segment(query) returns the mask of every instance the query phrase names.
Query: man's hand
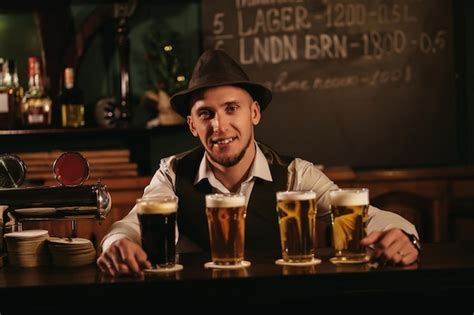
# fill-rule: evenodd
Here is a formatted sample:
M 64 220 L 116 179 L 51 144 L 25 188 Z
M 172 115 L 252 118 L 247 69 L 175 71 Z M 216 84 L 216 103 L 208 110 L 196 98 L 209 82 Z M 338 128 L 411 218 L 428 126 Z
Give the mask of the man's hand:
M 417 261 L 419 253 L 406 234 L 401 229 L 392 229 L 382 232 L 377 231 L 369 233 L 365 238 L 361 240 L 361 244 L 367 246 L 373 245 L 374 251 L 372 257 L 372 259 L 383 263 L 403 265 L 409 265 Z
M 110 245 L 108 249 L 102 253 L 97 260 L 97 264 L 101 271 L 109 274 L 113 276 L 128 275 L 136 275 L 138 276 L 143 274 L 142 269 L 151 268 L 151 264 L 147 259 L 147 255 L 139 245 L 125 238 L 116 241 Z

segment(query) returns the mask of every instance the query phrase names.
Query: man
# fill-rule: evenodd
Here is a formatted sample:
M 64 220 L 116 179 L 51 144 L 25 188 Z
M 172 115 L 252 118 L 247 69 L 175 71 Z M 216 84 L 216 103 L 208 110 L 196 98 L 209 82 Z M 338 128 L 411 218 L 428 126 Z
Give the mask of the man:
M 179 234 L 178 249 L 190 246 L 208 250 L 209 244 L 207 225 L 204 209 L 204 195 L 213 192 L 241 192 L 246 196 L 247 206 L 246 231 L 246 249 L 276 249 L 280 246 L 277 215 L 275 209 L 275 192 L 279 190 L 313 190 L 317 193 L 318 217 L 329 217 L 328 191 L 337 188 L 313 163 L 299 159 L 281 157 L 270 148 L 255 141 L 254 128 L 260 121 L 262 112 L 271 101 L 272 94 L 265 86 L 250 81 L 239 65 L 220 49 L 203 52 L 196 65 L 187 90 L 177 93 L 171 99 L 172 107 L 187 120 L 190 131 L 202 144 L 199 148 L 163 159 L 149 186 L 145 188 L 144 196 L 161 195 L 177 195 L 179 199 L 178 220 L 178 230 Z M 374 257 L 388 263 L 407 265 L 416 261 L 419 249 L 415 246 L 417 233 L 412 224 L 395 214 L 369 207 L 368 236 L 362 240 L 362 245 L 373 245 Z M 103 252 L 97 262 L 100 269 L 112 275 L 140 274 L 142 269 L 151 267 L 140 245 L 140 231 L 135 207 L 124 219 L 113 224 L 109 233 L 102 242 Z

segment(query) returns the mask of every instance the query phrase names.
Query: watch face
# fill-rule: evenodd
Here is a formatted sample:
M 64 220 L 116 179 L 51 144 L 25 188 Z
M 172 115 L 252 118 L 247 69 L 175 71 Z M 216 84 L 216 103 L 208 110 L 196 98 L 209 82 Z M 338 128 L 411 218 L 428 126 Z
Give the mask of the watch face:
M 66 152 L 56 159 L 54 163 L 53 168 L 54 175 L 56 179 L 61 185 L 66 186 L 77 186 L 83 184 L 87 179 L 89 175 L 89 163 L 80 153 L 76 152 Z
M 26 175 L 26 168 L 25 164 L 18 156 L 11 154 L 0 154 L 0 188 L 15 188 L 20 187 L 24 180 Z
M 407 235 L 409 238 L 414 247 L 419 251 L 421 251 L 421 244 L 419 240 L 415 235 L 411 234 L 407 234 Z
M 417 247 L 418 251 L 421 251 L 421 244 L 418 238 L 414 235 L 412 237 L 412 242 L 416 249 Z

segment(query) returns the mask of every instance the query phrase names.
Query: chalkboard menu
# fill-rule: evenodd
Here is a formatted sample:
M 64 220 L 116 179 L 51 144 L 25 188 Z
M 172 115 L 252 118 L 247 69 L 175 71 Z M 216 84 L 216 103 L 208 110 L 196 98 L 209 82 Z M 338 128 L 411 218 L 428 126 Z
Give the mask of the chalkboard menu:
M 263 114 L 263 118 L 257 129 L 256 138 L 283 153 L 303 158 L 326 165 L 348 165 L 356 167 L 374 167 L 455 164 L 458 160 L 454 91 L 453 30 L 452 1 L 446 0 L 263 0 L 202 0 L 202 24 L 204 48 L 217 48 L 225 50 L 238 61 L 253 80 L 266 85 L 273 91 L 273 101 Z

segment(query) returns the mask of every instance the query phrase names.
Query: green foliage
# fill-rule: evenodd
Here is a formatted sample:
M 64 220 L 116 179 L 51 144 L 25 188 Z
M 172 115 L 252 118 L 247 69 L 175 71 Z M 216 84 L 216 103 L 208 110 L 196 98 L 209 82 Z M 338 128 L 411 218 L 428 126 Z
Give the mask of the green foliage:
M 149 30 L 144 36 L 143 41 L 145 49 L 147 65 L 147 76 L 152 85 L 167 92 L 170 95 L 186 88 L 188 84 L 188 79 L 184 72 L 183 68 L 180 62 L 180 42 L 179 35 L 175 32 L 165 32 L 159 23 L 153 23 Z

